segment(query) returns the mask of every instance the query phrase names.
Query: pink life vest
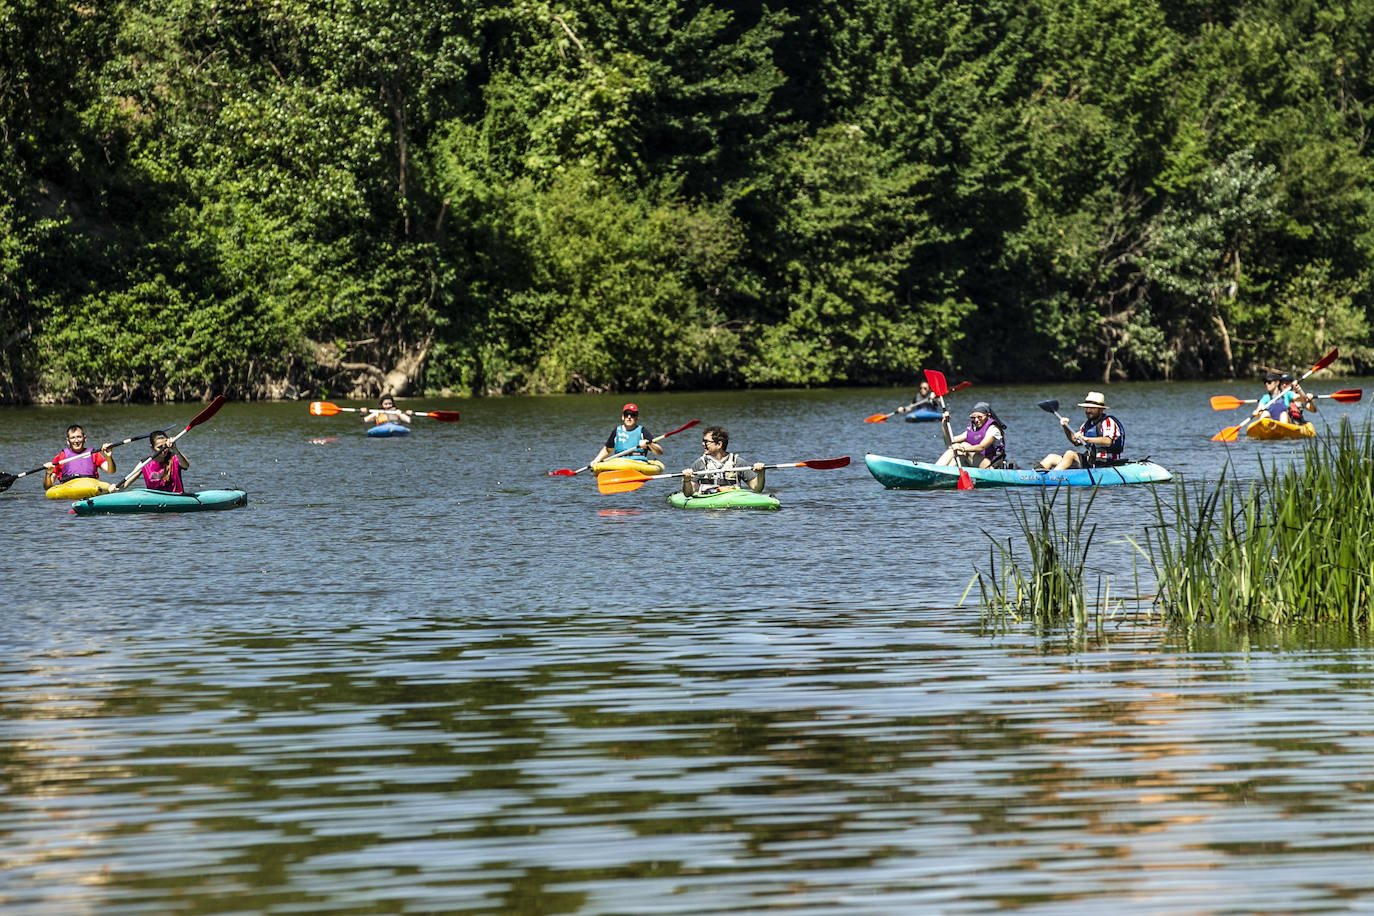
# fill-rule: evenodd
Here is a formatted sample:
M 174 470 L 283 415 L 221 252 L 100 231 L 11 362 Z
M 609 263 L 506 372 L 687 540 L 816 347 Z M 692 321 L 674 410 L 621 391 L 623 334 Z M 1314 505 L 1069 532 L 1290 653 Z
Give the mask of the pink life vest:
M 149 461 L 143 468 L 142 472 L 146 487 L 151 490 L 175 493 L 184 493 L 184 488 L 182 483 L 180 462 L 177 456 L 173 455 L 170 462 L 171 474 L 165 482 L 159 478 L 166 469 L 154 460 Z

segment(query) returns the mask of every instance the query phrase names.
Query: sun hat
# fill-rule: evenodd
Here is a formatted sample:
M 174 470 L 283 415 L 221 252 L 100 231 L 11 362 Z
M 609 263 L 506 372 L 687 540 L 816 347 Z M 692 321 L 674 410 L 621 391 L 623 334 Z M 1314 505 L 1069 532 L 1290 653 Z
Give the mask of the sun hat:
M 1079 402 L 1076 406 L 1080 408 L 1095 408 L 1107 409 L 1104 393 L 1094 391 L 1090 391 L 1083 402 Z

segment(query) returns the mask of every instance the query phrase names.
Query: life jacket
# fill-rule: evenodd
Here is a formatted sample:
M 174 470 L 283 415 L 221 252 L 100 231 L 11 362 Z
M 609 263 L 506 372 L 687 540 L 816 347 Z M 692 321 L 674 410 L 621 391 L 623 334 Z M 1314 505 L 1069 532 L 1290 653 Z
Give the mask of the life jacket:
M 633 449 L 636 454 L 646 454 L 646 449 L 644 444 L 648 438 L 643 427 L 637 425 L 633 430 L 626 430 L 623 425 L 616 427 L 614 435 L 614 444 L 613 453 L 618 454 Z
M 164 492 L 179 493 L 184 492 L 181 476 L 181 469 L 180 462 L 177 456 L 173 455 L 170 460 L 171 474 L 165 483 L 158 479 L 165 469 L 155 460 L 148 462 L 144 467 L 142 472 L 147 489 Z
M 971 423 L 965 433 L 965 443 L 976 446 L 981 444 L 985 438 L 988 438 L 991 430 L 994 426 L 1001 431 L 1005 432 L 1005 425 L 991 414 L 980 428 L 975 429 Z M 976 453 L 989 461 L 994 467 L 1005 461 L 1005 440 L 1000 437 L 993 440 L 985 447 Z
M 739 457 L 738 453 L 728 453 L 722 460 L 717 460 L 708 455 L 702 455 L 693 465 L 694 475 L 698 481 L 696 491 L 699 496 L 723 489 L 741 486 L 740 476 Z
M 1291 404 L 1295 402 L 1296 398 L 1291 392 L 1282 392 L 1261 405 L 1273 421 L 1287 421 Z
M 1080 429 L 1080 434 L 1086 437 L 1097 437 L 1105 434 L 1099 431 L 1103 420 L 1110 420 L 1117 431 L 1117 435 L 1110 444 L 1104 447 L 1096 447 L 1085 454 L 1087 466 L 1098 466 L 1118 464 L 1126 462 L 1123 457 L 1125 438 L 1124 426 L 1119 419 L 1112 415 L 1104 414 L 1095 425 L 1089 426 L 1085 423 Z
M 69 448 L 64 448 L 58 457 L 59 461 L 69 458 L 73 459 L 57 466 L 57 478 L 59 482 L 78 477 L 98 478 L 98 470 L 96 458 L 100 453 L 93 449 L 88 449 L 81 452 L 76 452 Z

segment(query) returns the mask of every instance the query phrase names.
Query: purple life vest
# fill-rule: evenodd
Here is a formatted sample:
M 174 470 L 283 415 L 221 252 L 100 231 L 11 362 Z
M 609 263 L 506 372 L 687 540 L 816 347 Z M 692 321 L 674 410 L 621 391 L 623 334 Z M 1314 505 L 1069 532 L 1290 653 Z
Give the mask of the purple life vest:
M 985 421 L 982 427 L 975 429 L 971 423 L 965 433 L 965 440 L 966 444 L 977 446 L 982 444 L 985 438 L 988 438 L 991 430 L 994 426 L 1001 427 L 990 415 Z M 1005 458 L 1005 444 L 1002 438 L 997 438 L 976 453 L 987 459 L 991 464 L 996 465 Z
M 67 447 L 59 455 L 57 460 L 73 459 L 57 466 L 57 477 L 59 482 L 72 478 L 83 477 L 98 478 L 98 473 L 96 457 L 99 453 L 93 449 L 89 449 L 82 452 L 76 452 Z

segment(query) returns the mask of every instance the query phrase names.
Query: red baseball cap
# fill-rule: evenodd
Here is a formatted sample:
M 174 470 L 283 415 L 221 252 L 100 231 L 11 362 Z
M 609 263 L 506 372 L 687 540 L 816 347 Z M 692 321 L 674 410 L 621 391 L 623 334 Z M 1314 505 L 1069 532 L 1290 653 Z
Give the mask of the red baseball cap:
M 640 411 L 636 404 L 632 403 L 626 403 L 622 408 L 622 413 L 632 412 L 636 414 Z

